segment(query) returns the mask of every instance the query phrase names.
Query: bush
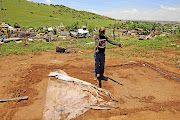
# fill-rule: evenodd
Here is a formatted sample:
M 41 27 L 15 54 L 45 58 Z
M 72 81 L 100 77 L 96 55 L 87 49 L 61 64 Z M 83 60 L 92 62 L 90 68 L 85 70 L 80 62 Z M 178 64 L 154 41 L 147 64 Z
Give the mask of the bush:
M 176 37 L 180 38 L 180 34 L 176 34 Z
M 56 35 L 57 34 L 57 30 L 55 29 L 53 29 L 53 34 Z
M 14 26 L 14 28 L 20 28 L 20 25 L 17 23 L 15 23 Z
M 39 33 L 45 33 L 45 31 L 44 30 L 40 30 Z
M 51 14 L 49 17 L 53 17 Z

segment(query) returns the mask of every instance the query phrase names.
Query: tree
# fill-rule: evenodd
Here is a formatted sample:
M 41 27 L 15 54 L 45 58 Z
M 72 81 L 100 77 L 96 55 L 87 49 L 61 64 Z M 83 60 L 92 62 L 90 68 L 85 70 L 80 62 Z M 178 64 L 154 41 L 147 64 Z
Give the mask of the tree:
M 14 28 L 20 28 L 20 25 L 17 23 L 15 23 L 14 26 Z
M 109 24 L 108 28 L 113 28 L 113 25 L 111 24 Z
M 89 25 L 88 28 L 90 35 L 91 33 L 93 37 L 93 34 L 95 26 L 93 25 Z
M 68 25 L 64 28 L 66 28 L 66 30 L 70 31 L 71 29 L 71 27 L 72 26 Z
M 55 29 L 53 29 L 53 34 L 56 35 L 57 34 L 57 30 Z
M 180 34 L 180 28 L 178 28 L 177 32 Z
M 71 25 L 68 25 L 65 27 L 68 31 L 78 29 L 79 27 L 79 22 L 77 22 L 79 21 L 75 22 Z
M 77 21 L 76 23 L 75 21 L 72 25 L 72 29 L 78 29 L 79 27 L 79 22 Z

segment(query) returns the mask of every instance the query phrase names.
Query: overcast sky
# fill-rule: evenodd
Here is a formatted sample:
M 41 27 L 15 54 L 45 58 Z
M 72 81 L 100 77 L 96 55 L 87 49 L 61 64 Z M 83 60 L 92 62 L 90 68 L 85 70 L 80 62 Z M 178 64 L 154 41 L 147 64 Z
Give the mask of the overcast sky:
M 71 0 L 27 0 L 30 1 L 42 3 L 51 4 L 55 4 L 64 5 L 71 8 L 78 10 L 83 10 L 96 13 L 102 15 L 103 15 L 117 19 L 124 20 L 152 20 L 171 21 L 180 21 L 180 0 L 97 0 Z

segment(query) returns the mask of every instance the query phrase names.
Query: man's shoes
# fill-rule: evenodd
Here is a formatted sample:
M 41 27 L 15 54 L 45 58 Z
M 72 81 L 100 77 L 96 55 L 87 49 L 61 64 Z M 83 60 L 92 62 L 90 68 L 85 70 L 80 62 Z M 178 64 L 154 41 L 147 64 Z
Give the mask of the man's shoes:
M 102 80 L 108 81 L 108 77 L 102 76 L 99 78 Z

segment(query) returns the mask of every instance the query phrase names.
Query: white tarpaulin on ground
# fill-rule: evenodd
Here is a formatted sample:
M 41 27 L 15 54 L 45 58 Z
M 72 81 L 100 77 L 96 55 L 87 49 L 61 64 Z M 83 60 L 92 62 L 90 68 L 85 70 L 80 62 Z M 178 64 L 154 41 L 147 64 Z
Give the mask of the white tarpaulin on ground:
M 90 83 L 68 76 L 65 72 L 60 70 L 61 71 L 49 73 L 49 76 L 59 78 L 57 79 L 53 79 L 49 80 L 47 91 L 46 102 L 43 118 L 46 120 L 56 120 L 65 119 L 69 120 L 70 119 L 75 118 L 80 115 L 83 114 L 90 109 L 95 109 L 104 110 L 117 108 L 119 107 L 117 101 L 114 101 L 112 97 L 108 91 L 102 89 L 95 86 Z

